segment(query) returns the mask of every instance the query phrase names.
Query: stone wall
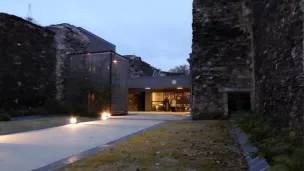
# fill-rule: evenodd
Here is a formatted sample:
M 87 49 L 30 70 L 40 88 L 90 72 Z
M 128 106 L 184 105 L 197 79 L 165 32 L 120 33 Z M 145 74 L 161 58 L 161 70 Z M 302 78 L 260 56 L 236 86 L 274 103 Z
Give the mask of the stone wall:
M 7 107 L 21 108 L 22 107 L 34 107 L 40 104 L 46 98 L 54 95 L 56 91 L 55 84 L 55 74 L 54 74 L 56 59 L 56 51 L 53 45 L 54 37 L 54 33 L 51 31 L 39 26 L 33 24 L 18 17 L 2 13 L 0 13 L 0 108 Z
M 142 60 L 141 57 L 140 57 L 133 55 L 126 55 L 123 57 L 126 57 L 129 61 L 130 66 L 129 77 L 132 78 L 144 76 L 155 76 L 159 75 L 160 71 L 160 70 L 153 67 L 149 64 Z
M 72 25 L 66 24 L 51 25 L 45 28 L 34 24 L 16 16 L 1 13 L 0 16 L 0 99 L 0 108 L 7 107 L 19 108 L 23 107 L 27 108 L 41 105 L 45 99 L 52 98 L 56 98 L 59 102 L 63 103 L 65 99 L 66 89 L 67 70 L 66 67 L 66 54 L 86 52 L 89 41 L 88 37 L 82 34 L 78 28 Z
M 225 101 L 225 91 L 250 91 L 252 87 L 252 67 L 251 30 L 250 16 L 251 12 L 248 4 L 242 1 L 228 0 L 193 0 L 193 36 L 192 53 L 189 60 L 191 69 L 192 81 L 192 100 L 191 113 L 193 119 L 204 118 L 212 118 L 216 115 L 223 115 L 227 109 L 227 98 Z
M 255 73 L 256 108 L 258 112 L 272 117 L 277 123 L 283 127 L 291 126 L 301 133 L 303 133 L 304 94 L 303 59 L 303 7 L 300 0 L 288 1 L 267 1 L 257 0 L 253 2 L 253 13 L 254 21 L 253 26 L 254 34 L 254 50 L 255 54 L 254 58 L 255 68 Z
M 239 91 L 250 90 L 254 96 L 254 108 L 256 112 L 269 116 L 282 128 L 294 128 L 301 138 L 304 134 L 304 90 L 303 43 L 304 37 L 303 32 L 304 2 L 300 0 L 288 1 L 236 0 L 218 0 L 214 1 L 208 0 L 205 1 L 193 0 L 193 38 L 192 53 L 189 61 L 191 65 L 192 84 L 192 115 L 194 119 L 203 117 L 209 113 L 223 113 L 227 107 L 225 103 L 225 91 Z
M 129 111 L 137 111 L 138 110 L 137 103 L 138 100 L 137 99 L 138 95 L 137 97 L 136 94 L 133 92 L 129 92 L 128 101 L 128 105 Z
M 81 33 L 81 32 L 78 28 L 74 26 L 69 24 L 63 23 L 64 24 L 53 25 L 46 27 L 47 29 L 52 30 L 55 34 L 53 45 L 56 49 L 56 70 L 54 70 L 54 71 L 56 75 L 56 99 L 61 103 L 63 103 L 65 99 L 67 73 L 65 72 L 67 71 L 66 66 L 66 60 L 67 54 L 78 53 L 82 53 L 86 52 L 86 50 L 90 41 L 89 41 L 88 37 Z

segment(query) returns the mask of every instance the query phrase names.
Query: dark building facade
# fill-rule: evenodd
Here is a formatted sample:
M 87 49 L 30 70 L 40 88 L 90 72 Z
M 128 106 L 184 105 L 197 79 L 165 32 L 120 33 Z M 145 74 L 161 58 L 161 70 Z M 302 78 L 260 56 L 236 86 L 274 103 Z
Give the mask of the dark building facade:
M 116 53 L 116 46 L 109 42 L 86 30 L 78 27 L 81 33 L 88 37 L 89 41 L 87 48 L 83 53 L 70 54 L 68 58 L 69 78 L 68 83 L 68 91 L 69 105 L 70 109 L 79 110 L 74 108 L 77 106 L 82 109 L 90 115 L 95 115 L 103 111 L 111 112 L 111 114 L 116 115 L 127 114 L 128 110 L 128 86 L 129 61 L 126 58 Z M 80 94 L 74 94 L 74 92 L 80 92 Z M 85 89 L 81 86 L 88 87 Z
M 84 34 L 89 39 L 89 43 L 86 50 L 88 52 L 98 52 L 107 51 L 111 51 L 115 52 L 116 50 L 116 46 L 110 42 L 102 38 L 87 30 L 83 28 L 79 27 L 77 27 L 83 35 Z
M 113 115 L 120 115 L 128 113 L 128 76 L 129 64 L 127 59 L 114 52 L 102 52 L 98 53 L 70 54 L 68 61 L 69 70 L 68 77 L 68 96 L 69 107 L 73 113 L 80 111 L 83 113 L 88 113 L 88 115 L 95 116 L 104 111 L 109 112 Z
M 175 99 L 177 104 L 177 111 L 190 111 L 190 85 L 191 84 L 190 80 L 190 76 L 181 75 L 183 76 L 165 76 L 143 77 L 133 78 L 129 79 L 129 85 L 128 83 L 129 91 L 129 111 L 163 111 L 163 106 L 162 106 L 164 98 L 169 97 L 170 100 Z

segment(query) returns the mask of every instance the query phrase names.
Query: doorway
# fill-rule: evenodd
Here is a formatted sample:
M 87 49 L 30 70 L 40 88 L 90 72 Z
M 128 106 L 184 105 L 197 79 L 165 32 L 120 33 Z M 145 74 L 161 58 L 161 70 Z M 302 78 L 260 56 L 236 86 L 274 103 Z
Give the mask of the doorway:
M 137 96 L 136 101 L 137 99 L 137 111 L 145 111 L 145 92 L 140 92 Z
M 130 92 L 128 96 L 128 109 L 131 111 L 145 111 L 145 92 Z
M 228 110 L 229 114 L 234 113 L 232 112 L 245 111 L 250 111 L 251 109 L 251 103 L 250 92 L 234 92 L 232 93 L 228 93 Z

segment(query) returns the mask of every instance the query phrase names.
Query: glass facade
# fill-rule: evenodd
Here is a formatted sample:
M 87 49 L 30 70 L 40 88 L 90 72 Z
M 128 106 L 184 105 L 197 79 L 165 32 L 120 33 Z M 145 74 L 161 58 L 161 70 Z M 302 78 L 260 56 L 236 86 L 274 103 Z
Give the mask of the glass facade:
M 166 97 L 170 98 L 169 99 L 169 104 L 174 98 L 176 101 L 176 111 L 189 111 L 190 107 L 190 92 L 152 92 L 152 111 L 164 111 L 164 107 L 163 102 Z

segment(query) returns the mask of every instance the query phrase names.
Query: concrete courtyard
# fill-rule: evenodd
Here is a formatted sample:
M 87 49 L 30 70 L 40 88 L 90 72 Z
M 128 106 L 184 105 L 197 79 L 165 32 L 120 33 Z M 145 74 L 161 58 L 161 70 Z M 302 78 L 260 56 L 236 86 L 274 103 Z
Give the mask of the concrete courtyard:
M 126 116 L 116 116 L 109 119 L 82 123 L 72 125 L 68 125 L 52 128 L 35 131 L 13 134 L 0 136 L 0 168 L 4 171 L 27 171 L 34 170 L 63 159 L 76 155 L 93 148 L 107 143 L 145 129 L 162 123 L 165 121 L 183 120 L 188 116 L 184 115 L 170 115 L 164 114 L 160 115 L 146 114 L 133 114 Z

